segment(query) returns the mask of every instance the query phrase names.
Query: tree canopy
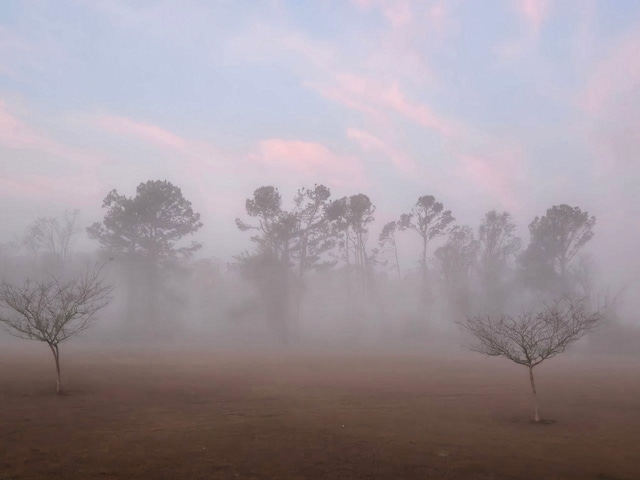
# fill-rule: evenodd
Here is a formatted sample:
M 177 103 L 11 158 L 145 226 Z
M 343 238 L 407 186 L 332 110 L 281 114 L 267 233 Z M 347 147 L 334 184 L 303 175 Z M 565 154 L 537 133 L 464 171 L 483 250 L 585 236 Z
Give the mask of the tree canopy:
M 86 229 L 90 238 L 98 240 L 105 249 L 114 254 L 140 252 L 147 256 L 158 259 L 175 257 L 180 255 L 188 256 L 201 247 L 201 243 L 193 242 L 188 246 L 178 246 L 178 242 L 184 237 L 192 234 L 201 229 L 200 214 L 193 211 L 191 202 L 185 199 L 180 188 L 167 181 L 156 180 L 142 183 L 137 187 L 135 198 L 119 194 L 114 188 L 104 199 L 102 207 L 107 209 L 103 222 L 97 222 Z

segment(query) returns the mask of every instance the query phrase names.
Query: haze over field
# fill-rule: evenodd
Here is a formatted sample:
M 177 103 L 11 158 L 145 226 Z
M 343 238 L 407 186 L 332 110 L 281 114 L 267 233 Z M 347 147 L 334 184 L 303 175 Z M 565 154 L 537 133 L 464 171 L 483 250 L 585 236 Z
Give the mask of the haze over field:
M 640 478 L 640 258 L 640 2 L 593 0 L 216 0 L 4 0 L 0 2 L 0 406 L 0 478 L 342 479 L 373 478 L 630 480 Z

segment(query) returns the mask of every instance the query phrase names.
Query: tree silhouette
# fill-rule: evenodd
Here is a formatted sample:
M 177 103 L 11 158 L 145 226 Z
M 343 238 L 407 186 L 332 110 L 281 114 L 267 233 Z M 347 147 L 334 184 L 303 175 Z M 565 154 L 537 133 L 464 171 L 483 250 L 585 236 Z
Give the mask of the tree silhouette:
M 349 197 L 344 197 L 330 203 L 326 209 L 327 218 L 332 223 L 335 233 L 338 238 L 337 244 L 340 250 L 341 256 L 346 265 L 347 289 L 347 295 L 351 298 L 351 270 L 353 265 L 363 287 L 366 283 L 366 279 L 369 272 L 369 257 L 367 251 L 367 245 L 369 230 L 369 226 L 373 221 L 376 208 L 366 194 L 357 194 Z
M 441 275 L 441 280 L 451 304 L 455 309 L 467 314 L 469 307 L 469 286 L 471 274 L 476 265 L 478 242 L 474 237 L 473 232 L 469 226 L 454 226 L 451 230 L 446 244 L 438 248 L 434 253 L 434 258 Z
M 397 221 L 391 221 L 384 225 L 379 236 L 379 244 L 380 248 L 379 253 L 383 258 L 381 261 L 385 264 L 391 263 L 393 268 L 396 270 L 399 280 L 402 278 L 401 273 L 397 247 L 395 234 L 397 229 Z
M 114 189 L 104 199 L 102 207 L 108 209 L 102 222 L 97 222 L 86 229 L 90 238 L 98 240 L 109 253 L 118 254 L 139 252 L 154 260 L 179 256 L 188 256 L 201 247 L 201 243 L 193 242 L 188 246 L 178 247 L 177 243 L 184 237 L 196 233 L 201 227 L 200 214 L 193 211 L 191 203 L 183 197 L 181 189 L 169 182 L 157 180 L 141 183 L 137 188 L 135 197 L 128 197 L 121 195 Z
M 485 281 L 491 282 L 495 282 L 502 272 L 506 265 L 510 257 L 514 257 L 519 251 L 521 247 L 521 239 L 515 235 L 516 226 L 513 222 L 511 215 L 507 212 L 498 213 L 495 209 L 486 213 L 478 229 L 479 252 L 480 268 Z
M 535 367 L 546 360 L 564 352 L 566 348 L 592 330 L 599 324 L 603 317 L 597 313 L 588 313 L 582 302 L 566 298 L 561 301 L 556 301 L 537 312 L 525 312 L 515 317 L 503 315 L 499 317 L 485 316 L 469 317 L 458 323 L 460 327 L 474 336 L 477 342 L 471 349 L 488 356 L 501 356 L 528 368 L 530 381 L 534 400 L 534 422 L 540 422 L 538 407 L 537 392 L 533 372 Z
M 63 342 L 89 328 L 96 317 L 97 312 L 110 303 L 112 288 L 104 283 L 101 273 L 101 267 L 95 267 L 79 277 L 68 280 L 55 276 L 36 281 L 28 280 L 22 285 L 18 286 L 4 282 L 0 286 L 0 306 L 4 305 L 6 309 L 0 311 L 0 322 L 6 326 L 10 334 L 19 338 L 41 341 L 47 343 L 53 354 L 56 368 L 56 392 L 60 393 L 62 388 L 59 345 Z
M 422 272 L 422 297 L 423 303 L 427 303 L 428 299 L 427 282 L 427 250 L 429 242 L 434 239 L 442 236 L 447 233 L 447 228 L 454 220 L 450 210 L 444 210 L 442 203 L 437 202 L 433 196 L 430 195 L 420 196 L 410 213 L 401 215 L 398 225 L 400 230 L 411 230 L 415 232 L 420 236 L 422 243 L 422 251 L 420 264 Z
M 594 234 L 593 230 L 596 220 L 594 216 L 589 216 L 588 212 L 584 212 L 578 207 L 571 207 L 565 204 L 552 206 L 542 217 L 536 217 L 529 226 L 530 236 L 530 244 L 521 257 L 521 264 L 528 270 L 529 278 L 554 275 L 558 280 L 563 293 L 569 293 L 568 266 L 571 261 L 587 242 L 593 238 Z
M 486 295 L 488 303 L 497 309 L 501 309 L 506 299 L 506 287 L 505 282 L 509 264 L 521 250 L 521 239 L 515 235 L 516 226 L 508 212 L 499 212 L 492 210 L 485 214 L 478 229 L 479 250 L 478 255 L 478 267 L 480 283 Z
M 255 219 L 254 223 L 248 223 L 236 217 L 236 225 L 242 231 L 250 231 L 255 232 L 251 239 L 256 245 L 256 250 L 251 254 L 247 252 L 235 257 L 236 262 L 234 266 L 241 274 L 258 288 L 261 299 L 266 308 L 267 317 L 274 330 L 284 343 L 288 342 L 290 334 L 292 317 L 290 269 L 294 252 L 299 235 L 299 224 L 297 216 L 282 209 L 282 200 L 278 189 L 272 186 L 262 186 L 255 190 L 252 198 L 247 199 L 245 205 L 247 214 Z
M 71 243 L 73 236 L 79 232 L 77 221 L 79 214 L 78 210 L 66 211 L 60 218 L 50 217 L 39 217 L 33 223 L 26 227 L 25 231 L 22 238 L 22 244 L 36 256 L 39 251 L 44 251 L 59 257 L 62 261 L 66 261 L 69 256 Z
M 314 189 L 304 188 L 299 189 L 294 198 L 294 208 L 292 213 L 297 223 L 296 231 L 297 233 L 293 253 L 298 262 L 298 269 L 299 281 L 296 288 L 295 325 L 299 323 L 302 313 L 302 302 L 305 291 L 305 274 L 311 270 L 329 267 L 335 263 L 325 259 L 324 255 L 335 246 L 335 240 L 330 223 L 326 215 L 326 209 L 329 204 L 330 189 L 323 185 L 314 185 Z
M 89 237 L 98 241 L 109 255 L 126 257 L 126 265 L 129 281 L 129 315 L 132 316 L 133 305 L 140 301 L 136 285 L 142 281 L 148 285 L 150 293 L 147 312 L 150 318 L 155 319 L 158 290 L 160 286 L 159 268 L 160 262 L 179 257 L 188 257 L 201 247 L 201 243 L 193 242 L 188 245 L 180 245 L 180 241 L 185 237 L 193 234 L 201 228 L 200 214 L 193 211 L 191 202 L 185 199 L 180 188 L 167 181 L 156 180 L 139 184 L 134 198 L 119 194 L 114 188 L 104 199 L 103 208 L 107 209 L 103 221 L 95 223 L 86 229 Z M 139 261 L 147 270 L 147 275 L 140 279 L 133 278 L 135 273 L 134 264 Z
M 322 261 L 322 256 L 335 246 L 335 242 L 326 213 L 326 209 L 329 204 L 330 191 L 325 185 L 315 185 L 313 189 L 301 188 L 294 198 L 294 208 L 292 213 L 296 218 L 298 224 L 297 229 L 297 244 L 294 249 L 298 260 L 299 274 L 301 279 L 306 272 L 314 268 L 321 268 L 329 264 Z

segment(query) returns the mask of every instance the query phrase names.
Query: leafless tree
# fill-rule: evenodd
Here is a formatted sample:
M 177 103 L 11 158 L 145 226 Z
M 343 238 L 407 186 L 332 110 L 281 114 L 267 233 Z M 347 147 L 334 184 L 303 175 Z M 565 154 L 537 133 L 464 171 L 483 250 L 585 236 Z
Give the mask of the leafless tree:
M 60 218 L 50 217 L 52 218 L 40 217 L 26 228 L 22 240 L 23 245 L 35 255 L 42 250 L 58 256 L 65 262 L 69 255 L 71 241 L 74 235 L 79 232 L 77 222 L 79 214 L 78 210 L 72 211 L 66 211 Z
M 107 306 L 111 299 L 112 287 L 106 285 L 101 274 L 102 267 L 95 266 L 74 279 L 66 280 L 59 277 L 50 276 L 42 280 L 29 280 L 18 286 L 4 282 L 0 286 L 0 321 L 13 336 L 24 339 L 37 340 L 47 343 L 53 354 L 55 361 L 57 380 L 56 392 L 61 393 L 61 379 L 59 345 L 65 341 L 90 327 L 98 311 Z
M 498 318 L 487 316 L 478 316 L 468 317 L 459 323 L 461 328 L 472 334 L 478 342 L 471 349 L 488 356 L 501 356 L 528 368 L 530 381 L 534 400 L 534 422 L 540 422 L 536 387 L 534 379 L 533 369 L 545 360 L 564 352 L 567 347 L 595 328 L 603 318 L 599 313 L 591 313 L 585 308 L 583 300 L 577 301 L 567 298 L 545 306 L 540 312 L 524 312 L 516 317 L 504 315 Z

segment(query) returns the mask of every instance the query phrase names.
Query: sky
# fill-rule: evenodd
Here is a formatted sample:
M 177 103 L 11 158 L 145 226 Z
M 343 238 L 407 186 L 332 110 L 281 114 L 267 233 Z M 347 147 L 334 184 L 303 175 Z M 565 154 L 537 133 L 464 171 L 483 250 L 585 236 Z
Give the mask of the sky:
M 510 210 L 526 243 L 528 224 L 553 204 L 568 203 L 598 216 L 593 245 L 602 264 L 631 278 L 639 273 L 634 254 L 640 244 L 640 160 L 640 3 L 636 1 L 548 0 L 409 1 L 397 0 L 234 1 L 60 0 L 5 0 L 0 3 L 0 242 L 9 240 L 37 216 L 57 215 L 66 209 L 80 208 L 85 224 L 102 219 L 101 201 L 112 188 L 131 196 L 140 182 L 165 178 L 180 187 L 206 225 L 196 238 L 205 243 L 205 254 L 228 258 L 249 245 L 245 235 L 235 230 L 234 218 L 243 215 L 244 201 L 259 185 L 277 185 L 287 202 L 298 188 L 324 182 L 336 197 L 366 192 L 377 207 L 378 226 L 409 210 L 419 196 L 431 193 L 462 223 L 475 226 L 489 209 Z

